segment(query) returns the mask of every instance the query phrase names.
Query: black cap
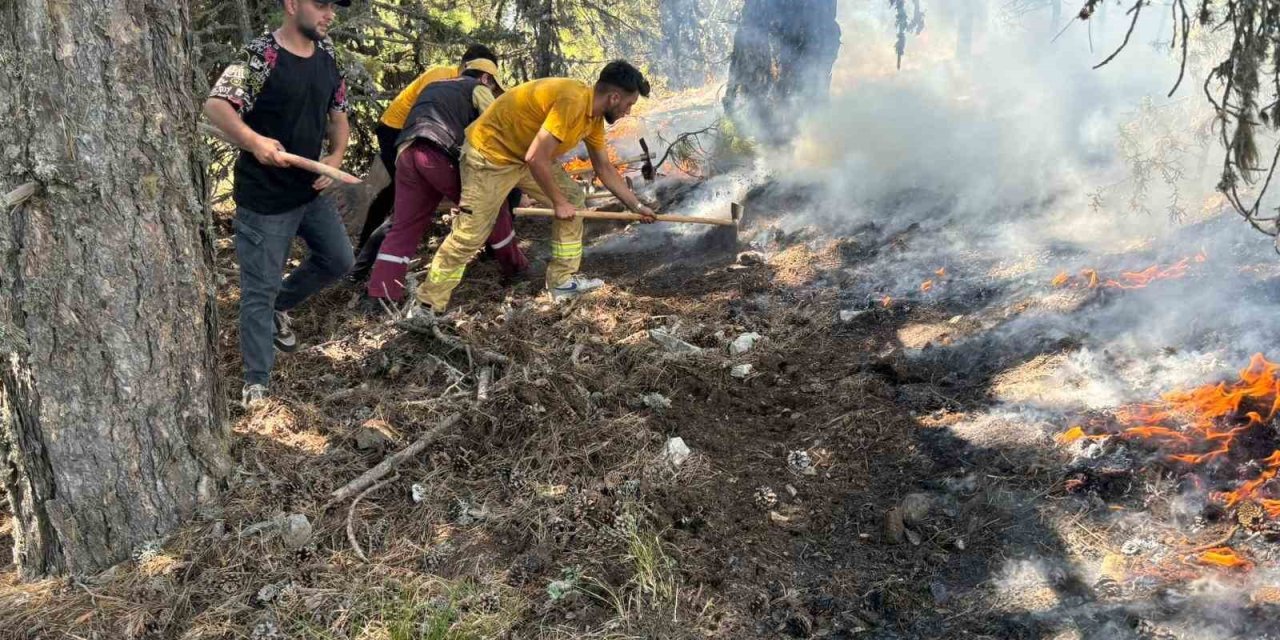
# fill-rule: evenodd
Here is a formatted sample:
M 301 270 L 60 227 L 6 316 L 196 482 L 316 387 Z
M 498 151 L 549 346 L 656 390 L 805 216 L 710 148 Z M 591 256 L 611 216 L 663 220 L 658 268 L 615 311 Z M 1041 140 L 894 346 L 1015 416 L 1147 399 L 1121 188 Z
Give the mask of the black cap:
M 323 4 L 336 4 L 343 7 L 347 7 L 351 6 L 351 0 L 316 0 Z

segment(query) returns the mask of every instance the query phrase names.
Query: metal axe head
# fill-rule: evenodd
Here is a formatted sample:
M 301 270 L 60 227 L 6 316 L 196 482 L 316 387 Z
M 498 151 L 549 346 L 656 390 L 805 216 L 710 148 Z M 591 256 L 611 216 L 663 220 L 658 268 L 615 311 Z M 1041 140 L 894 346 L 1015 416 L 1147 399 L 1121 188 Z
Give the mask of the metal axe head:
M 651 183 L 655 180 L 656 172 L 654 165 L 652 163 L 652 155 L 645 139 L 641 136 L 639 143 L 643 152 L 644 156 L 643 164 L 641 168 L 641 174 L 646 183 Z

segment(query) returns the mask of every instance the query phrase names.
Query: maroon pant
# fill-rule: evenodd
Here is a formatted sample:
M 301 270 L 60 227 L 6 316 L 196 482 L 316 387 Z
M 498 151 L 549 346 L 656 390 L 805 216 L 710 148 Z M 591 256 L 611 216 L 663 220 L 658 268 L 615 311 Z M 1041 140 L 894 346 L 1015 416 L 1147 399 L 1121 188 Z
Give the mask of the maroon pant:
M 419 141 L 403 151 L 396 161 L 394 209 L 391 228 L 381 246 L 368 283 L 369 297 L 399 300 L 403 297 L 405 275 L 423 235 L 431 223 L 436 209 L 444 197 L 458 203 L 461 190 L 459 170 L 451 159 L 432 145 Z M 514 275 L 528 266 L 528 262 L 515 241 L 512 213 L 504 204 L 487 243 L 504 275 Z

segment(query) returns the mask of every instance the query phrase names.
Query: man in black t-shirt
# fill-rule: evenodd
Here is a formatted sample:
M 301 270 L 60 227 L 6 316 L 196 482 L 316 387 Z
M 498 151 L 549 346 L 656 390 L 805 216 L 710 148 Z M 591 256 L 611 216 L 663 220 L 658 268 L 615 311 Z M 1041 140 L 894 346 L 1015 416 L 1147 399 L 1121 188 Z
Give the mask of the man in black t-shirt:
M 236 204 L 235 241 L 241 284 L 240 339 L 244 370 L 243 404 L 247 407 L 265 400 L 276 349 L 289 353 L 298 347 L 286 313 L 346 273 L 353 263 L 353 253 L 345 228 L 331 200 L 319 194 L 333 181 L 290 166 L 280 152 L 287 152 L 339 168 L 348 140 L 346 85 L 327 34 L 337 12 L 334 5 L 349 6 L 351 0 L 281 0 L 285 16 L 281 27 L 248 43 L 241 61 L 228 67 L 216 84 L 204 106 L 205 116 L 242 149 L 235 166 L 233 197 Z M 302 237 L 310 252 L 306 260 L 282 279 L 283 269 L 294 237 Z M 328 153 L 322 156 L 327 137 Z

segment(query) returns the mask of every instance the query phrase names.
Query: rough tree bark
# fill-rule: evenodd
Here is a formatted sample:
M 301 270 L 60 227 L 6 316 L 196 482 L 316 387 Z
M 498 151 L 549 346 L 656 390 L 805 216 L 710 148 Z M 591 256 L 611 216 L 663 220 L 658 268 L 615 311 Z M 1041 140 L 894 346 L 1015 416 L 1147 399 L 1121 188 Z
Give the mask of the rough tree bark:
M 0 480 L 13 511 L 14 558 L 24 576 L 95 572 L 127 558 L 137 544 L 163 537 L 214 497 L 229 468 L 222 396 L 215 374 L 215 300 L 211 276 L 211 248 L 200 166 L 195 159 L 195 82 L 187 3 L 161 0 L 7 0 L 0 7 L 0 190 L 37 182 L 39 191 L 0 220 Z
M 777 142 L 790 137 L 796 119 L 794 109 L 823 101 L 828 97 L 831 78 L 831 70 L 839 50 L 840 30 L 836 22 L 836 0 L 746 0 L 735 37 L 730 66 L 730 79 L 724 103 L 726 111 L 737 119 L 759 124 L 759 137 Z

